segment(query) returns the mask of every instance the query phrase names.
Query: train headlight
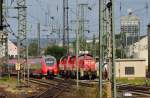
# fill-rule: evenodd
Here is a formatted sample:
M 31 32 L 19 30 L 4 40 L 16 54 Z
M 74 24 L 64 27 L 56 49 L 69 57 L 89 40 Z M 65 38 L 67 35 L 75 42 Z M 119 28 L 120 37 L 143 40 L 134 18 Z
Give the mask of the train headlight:
M 54 68 L 54 73 L 55 75 L 58 74 L 58 69 L 56 68 Z

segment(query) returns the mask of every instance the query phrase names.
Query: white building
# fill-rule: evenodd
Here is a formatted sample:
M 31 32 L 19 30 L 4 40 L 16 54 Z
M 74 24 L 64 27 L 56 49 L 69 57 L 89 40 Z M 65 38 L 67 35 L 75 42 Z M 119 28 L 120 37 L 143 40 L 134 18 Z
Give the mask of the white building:
M 5 55 L 5 46 L 0 44 L 0 58 L 4 57 Z
M 137 42 L 136 42 L 133 44 L 129 46 L 128 45 L 127 53 L 126 53 L 128 57 L 132 57 L 131 56 L 134 58 L 139 59 L 146 59 L 147 64 L 148 66 L 148 37 L 146 36 L 142 38 Z
M 17 46 L 9 40 L 8 41 L 8 55 L 11 57 L 16 57 L 17 55 Z
M 17 56 L 17 47 L 14 43 L 9 40 L 8 41 L 8 56 L 13 58 Z M 4 45 L 0 45 L 0 58 L 4 57 L 5 55 L 5 46 Z

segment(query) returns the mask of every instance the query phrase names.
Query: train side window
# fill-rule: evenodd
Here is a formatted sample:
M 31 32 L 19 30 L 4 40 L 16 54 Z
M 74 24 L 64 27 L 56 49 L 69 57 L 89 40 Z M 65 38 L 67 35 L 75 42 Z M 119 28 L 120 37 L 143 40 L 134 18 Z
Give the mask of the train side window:
M 134 67 L 125 67 L 125 75 L 134 75 L 135 73 Z

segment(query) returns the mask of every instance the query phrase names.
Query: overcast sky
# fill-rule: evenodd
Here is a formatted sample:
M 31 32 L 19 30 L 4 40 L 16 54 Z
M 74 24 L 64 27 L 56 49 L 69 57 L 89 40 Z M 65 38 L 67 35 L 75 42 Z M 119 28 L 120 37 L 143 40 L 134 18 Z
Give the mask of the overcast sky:
M 42 32 L 44 31 L 41 31 L 42 35 L 42 37 L 47 34 L 51 32 L 51 26 L 44 26 L 42 25 L 54 23 L 57 28 L 56 28 L 57 30 L 60 26 L 62 31 L 62 14 L 63 16 L 62 10 L 63 12 L 62 5 L 62 1 L 64 0 L 27 0 L 27 5 L 28 7 L 27 12 L 28 10 L 27 17 L 27 21 L 28 27 L 27 25 L 28 35 L 31 37 L 36 37 L 37 27 L 37 23 L 40 22 L 42 26 L 41 27 L 42 30 L 45 29 L 49 31 Z M 127 11 L 128 9 L 132 9 L 133 13 L 141 18 L 141 33 L 142 35 L 146 34 L 147 30 L 147 25 L 150 21 L 150 0 L 115 0 L 115 29 L 116 33 L 120 32 L 120 16 L 126 15 L 128 14 Z M 86 11 L 86 19 L 90 21 L 87 23 L 86 24 L 86 29 L 90 30 L 90 33 L 87 33 L 87 36 L 92 36 L 93 32 L 94 33 L 98 34 L 98 4 L 99 0 L 78 0 L 83 3 L 88 3 L 89 5 L 92 9 L 91 11 L 89 10 Z M 75 27 L 75 23 L 71 23 L 70 21 L 76 19 L 76 0 L 69 0 L 69 18 L 70 29 L 74 29 Z M 17 20 L 15 19 L 9 18 L 8 21 L 13 30 L 13 31 L 17 33 Z M 9 16 L 16 16 L 17 14 L 15 10 L 9 10 Z M 74 31 L 70 31 L 70 32 L 73 38 L 74 35 Z M 57 35 L 53 34 L 52 37 L 57 37 Z M 8 0 L 8 5 L 10 5 L 10 0 Z M 15 6 L 15 1 L 14 3 L 10 6 Z M 50 17 L 54 17 L 54 20 L 50 19 Z M 148 9 L 146 9 L 146 6 L 148 6 Z M 46 12 L 49 15 L 45 15 Z M 121 11 L 120 8 L 120 3 L 121 5 Z

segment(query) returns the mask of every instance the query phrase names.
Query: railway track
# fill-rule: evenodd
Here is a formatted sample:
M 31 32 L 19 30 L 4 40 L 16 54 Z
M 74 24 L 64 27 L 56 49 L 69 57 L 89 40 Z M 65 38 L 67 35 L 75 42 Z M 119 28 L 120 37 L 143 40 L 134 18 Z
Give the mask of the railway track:
M 60 82 L 65 81 L 70 84 L 72 85 L 76 85 L 76 80 L 66 79 L 59 78 L 55 77 L 54 80 L 55 81 Z M 79 81 L 79 84 L 80 86 L 93 87 L 96 85 L 93 83 L 83 81 Z
M 135 86 L 127 84 L 128 85 L 119 85 L 121 84 L 117 85 L 117 87 L 119 90 L 120 91 L 127 91 L 137 95 L 141 95 L 150 96 L 150 86 L 145 86 L 135 85 Z
M 68 80 L 70 79 L 66 80 L 61 78 L 55 78 L 52 80 L 48 80 L 36 79 L 32 78 L 31 77 L 30 82 L 37 84 L 38 84 L 47 88 L 46 90 L 40 93 L 35 96 L 29 97 L 27 98 L 56 98 L 62 94 L 60 93 L 62 93 L 69 90 L 72 85 L 76 85 L 76 81 L 74 80 Z M 80 81 L 79 84 L 79 85 L 89 87 L 93 87 L 94 85 L 95 84 L 85 83 L 84 83 Z
M 48 87 L 48 86 L 52 85 L 52 84 L 42 81 L 35 79 L 30 79 L 30 82 L 44 86 Z
M 49 80 L 35 79 L 30 79 L 30 83 L 31 82 L 44 86 L 46 86 L 48 89 L 43 92 L 42 92 L 35 96 L 29 98 L 56 98 L 61 95 L 61 93 L 65 92 L 63 91 L 68 91 L 72 85 L 76 85 L 76 81 L 72 80 L 68 80 L 70 79 L 66 80 L 61 78 L 54 78 L 53 80 Z M 135 95 L 139 95 L 150 96 L 150 86 L 141 86 L 137 85 L 135 86 L 127 84 L 125 85 L 117 84 L 117 87 L 119 91 L 123 91 L 123 92 L 125 91 L 130 92 Z M 80 81 L 79 83 L 81 86 L 92 87 L 96 84 L 94 84 L 84 83 Z
M 70 84 L 64 81 L 60 81 L 48 80 L 36 79 L 32 78 L 31 77 L 30 82 L 41 85 L 45 87 L 46 87 L 48 88 L 44 91 L 34 96 L 28 97 L 29 98 L 56 98 L 62 93 L 68 89 L 70 88 Z
M 56 98 L 68 88 L 69 88 L 69 85 L 64 83 L 59 83 L 61 84 L 58 84 L 49 88 L 45 91 L 41 93 L 34 97 L 32 98 Z

